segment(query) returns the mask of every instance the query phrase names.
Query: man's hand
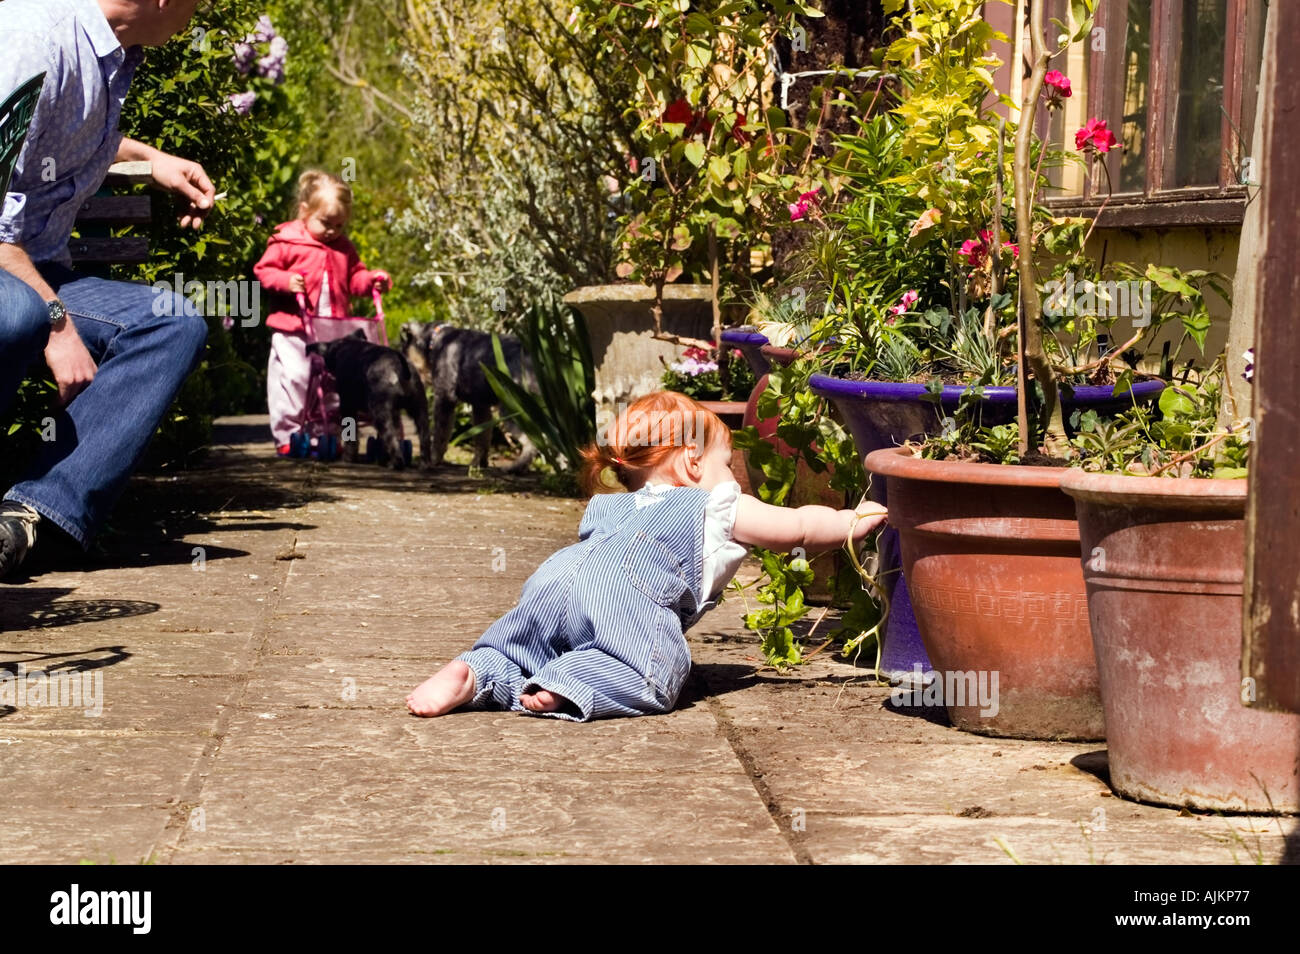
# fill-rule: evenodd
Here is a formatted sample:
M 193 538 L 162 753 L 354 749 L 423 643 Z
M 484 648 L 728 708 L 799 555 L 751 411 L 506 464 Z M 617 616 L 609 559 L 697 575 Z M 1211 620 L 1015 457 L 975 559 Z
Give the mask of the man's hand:
M 153 182 L 160 188 L 177 194 L 182 200 L 182 210 L 179 221 L 182 228 L 201 229 L 205 218 L 212 211 L 215 194 L 215 189 L 201 165 L 195 162 L 161 152 L 151 157 Z
M 92 381 L 97 371 L 97 365 L 85 347 L 70 318 L 64 318 L 60 328 L 51 331 L 44 354 L 46 362 L 52 373 L 58 388 L 60 405 L 65 406 Z

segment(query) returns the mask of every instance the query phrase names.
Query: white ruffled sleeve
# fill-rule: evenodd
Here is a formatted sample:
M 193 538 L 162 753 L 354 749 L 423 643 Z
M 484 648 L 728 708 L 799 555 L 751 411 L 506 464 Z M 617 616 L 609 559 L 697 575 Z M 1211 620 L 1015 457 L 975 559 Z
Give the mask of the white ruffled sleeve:
M 739 569 L 748 552 L 748 548 L 732 540 L 739 500 L 742 492 L 738 482 L 728 481 L 717 486 L 710 493 L 705 505 L 702 592 L 709 603 L 713 602 Z

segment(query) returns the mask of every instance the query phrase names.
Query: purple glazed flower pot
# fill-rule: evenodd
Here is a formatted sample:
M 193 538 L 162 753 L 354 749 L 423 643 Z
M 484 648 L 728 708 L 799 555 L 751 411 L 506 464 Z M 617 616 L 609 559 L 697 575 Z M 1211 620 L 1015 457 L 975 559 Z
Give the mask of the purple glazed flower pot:
M 934 403 L 923 399 L 928 394 L 924 384 L 849 380 L 816 373 L 809 381 L 813 393 L 835 402 L 854 439 L 856 449 L 863 459 L 876 450 L 900 445 L 907 440 L 937 433 L 942 428 L 942 417 Z M 903 574 L 898 531 L 890 525 L 878 538 L 881 560 L 882 582 L 890 596 L 891 610 L 885 633 L 881 657 L 881 675 L 893 681 L 912 676 L 918 665 L 922 673 L 932 669 L 920 637 Z M 1062 407 L 1066 421 L 1074 411 L 1091 409 L 1103 414 L 1120 412 L 1136 399 L 1147 403 L 1156 399 L 1165 385 L 1160 381 L 1135 382 L 1132 393 L 1115 396 L 1110 386 L 1077 387 L 1067 399 L 1063 394 Z M 1004 425 L 1016 420 L 1017 396 L 1015 387 L 984 387 L 980 413 L 983 426 Z M 955 412 L 965 386 L 944 386 L 939 402 L 944 414 Z M 884 480 L 873 481 L 871 498 L 887 507 Z
M 770 342 L 763 334 L 743 329 L 730 329 L 722 331 L 721 340 L 723 344 L 740 349 L 756 378 L 760 378 L 770 371 L 770 362 L 760 349 Z

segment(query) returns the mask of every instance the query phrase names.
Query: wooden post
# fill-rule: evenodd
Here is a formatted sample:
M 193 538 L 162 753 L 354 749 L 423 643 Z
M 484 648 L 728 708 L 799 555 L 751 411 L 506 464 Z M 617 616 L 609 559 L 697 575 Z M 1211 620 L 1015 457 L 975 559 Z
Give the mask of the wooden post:
M 1255 440 L 1249 475 L 1243 675 L 1254 680 L 1255 707 L 1300 712 L 1300 542 L 1300 374 L 1300 271 L 1295 260 L 1300 238 L 1300 126 L 1300 58 L 1284 48 L 1277 38 L 1300 36 L 1300 3 L 1273 3 L 1269 10 L 1271 48 L 1265 49 L 1273 79 L 1260 93 L 1266 99 L 1260 161 L 1262 244 L 1257 281 L 1254 388 Z
M 708 232 L 708 253 L 710 261 L 712 314 L 712 327 L 713 345 L 718 351 L 721 360 L 721 312 L 719 296 L 720 290 L 720 272 L 718 248 L 715 223 L 710 222 Z

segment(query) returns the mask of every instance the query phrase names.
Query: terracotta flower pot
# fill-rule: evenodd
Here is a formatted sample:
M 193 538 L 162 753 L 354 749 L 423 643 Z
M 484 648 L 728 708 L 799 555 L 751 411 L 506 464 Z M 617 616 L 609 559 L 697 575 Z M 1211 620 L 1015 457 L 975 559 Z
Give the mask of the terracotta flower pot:
M 797 467 L 796 476 L 787 504 L 794 507 L 810 504 L 819 504 L 839 509 L 846 505 L 843 492 L 830 489 L 830 482 L 833 471 L 829 468 L 821 473 L 814 472 L 805 462 L 800 461 Z M 743 422 L 744 426 L 755 426 L 760 437 L 773 446 L 781 457 L 795 457 L 798 452 L 776 436 L 778 418 L 760 418 L 757 409 L 759 399 L 767 388 L 768 376 L 765 372 L 756 383 L 746 406 Z M 772 366 L 784 367 L 791 363 L 799 353 L 795 349 L 764 345 L 760 350 L 762 355 Z M 752 465 L 746 456 L 746 468 L 751 486 L 758 488 L 766 479 L 761 469 Z
M 1087 599 L 1078 557 L 1079 535 L 1072 500 L 1059 489 L 1066 469 L 923 460 L 900 448 L 876 450 L 865 458 L 866 469 L 886 478 L 890 523 L 899 530 L 904 573 L 924 647 L 945 690 L 944 700 L 951 723 L 962 730 L 991 735 L 1040 739 L 1100 739 L 1105 732 L 1087 613 Z M 976 697 L 975 686 L 988 687 L 988 699 Z
M 1076 501 L 1081 533 L 1083 566 L 1107 730 L 1111 784 L 1119 794 L 1143 801 L 1216 810 L 1300 812 L 1300 715 L 1262 711 L 1242 705 L 1252 694 L 1241 673 L 1246 481 L 1151 478 L 1090 474 L 1072 470 L 1061 485 Z

